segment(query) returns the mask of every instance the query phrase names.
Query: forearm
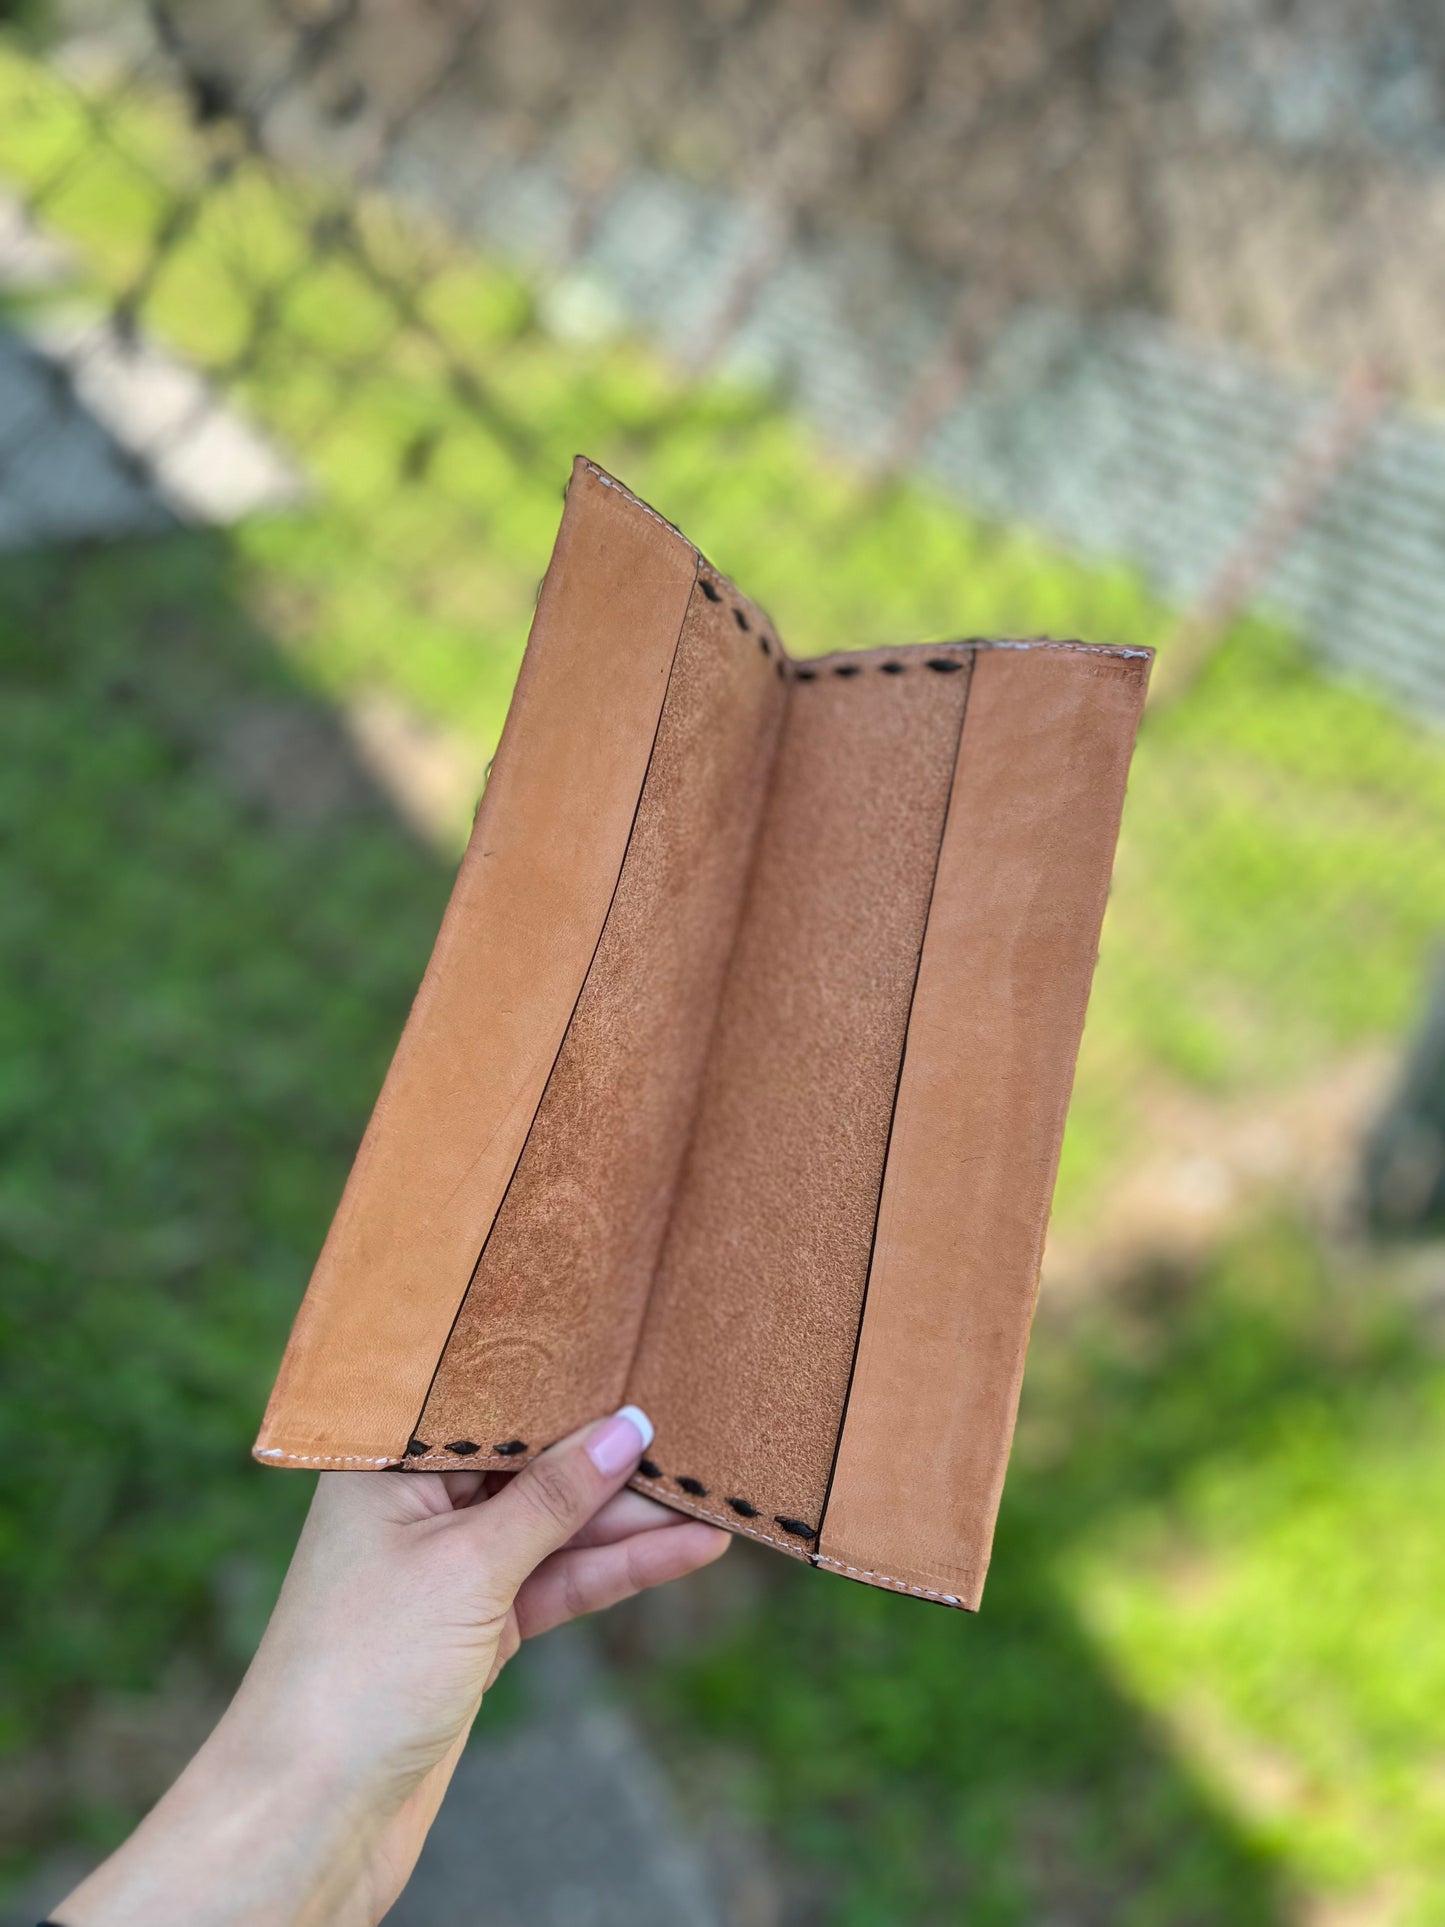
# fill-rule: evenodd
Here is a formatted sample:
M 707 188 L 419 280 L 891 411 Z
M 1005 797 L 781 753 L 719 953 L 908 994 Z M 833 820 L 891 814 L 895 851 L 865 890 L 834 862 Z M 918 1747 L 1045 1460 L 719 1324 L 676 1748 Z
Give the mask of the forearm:
M 53 1912 L 59 1927 L 260 1927 L 368 1927 L 382 1912 L 369 1891 L 368 1856 L 375 1844 L 376 1822 L 369 1791 L 351 1781 L 342 1766 L 307 1746 L 301 1734 L 273 1731 L 259 1738 L 233 1710 L 137 1831 Z
M 704 1565 L 725 1547 L 726 1535 L 622 1489 L 652 1434 L 646 1417 L 628 1408 L 553 1447 L 488 1499 L 481 1473 L 382 1478 L 356 1474 L 324 1474 L 263 1645 L 225 1718 L 177 1783 L 126 1843 L 53 1911 L 59 1927 L 373 1927 L 396 1898 L 412 1869 L 489 1682 L 522 1638 Z

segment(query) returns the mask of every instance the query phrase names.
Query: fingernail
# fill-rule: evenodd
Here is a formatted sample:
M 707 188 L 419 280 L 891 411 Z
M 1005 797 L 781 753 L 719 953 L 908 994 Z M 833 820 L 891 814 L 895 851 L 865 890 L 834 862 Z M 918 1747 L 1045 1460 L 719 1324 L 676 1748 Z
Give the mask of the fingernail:
M 636 1406 L 628 1405 L 598 1426 L 587 1440 L 585 1450 L 603 1476 L 614 1477 L 633 1464 L 652 1441 L 654 1429 L 646 1414 Z

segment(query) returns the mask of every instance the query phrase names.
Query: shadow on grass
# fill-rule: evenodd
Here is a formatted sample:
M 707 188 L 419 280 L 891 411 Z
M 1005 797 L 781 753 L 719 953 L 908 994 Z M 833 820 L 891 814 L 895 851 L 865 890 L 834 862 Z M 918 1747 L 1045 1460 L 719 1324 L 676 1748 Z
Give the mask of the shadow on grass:
M 759 1810 L 787 1843 L 826 1870 L 826 1919 L 849 1923 L 1170 1923 L 1280 1923 L 1297 1917 L 1281 1868 L 1264 1838 L 1221 1804 L 1118 1682 L 1079 1614 L 1070 1562 L 1125 1543 L 1140 1524 L 1167 1539 L 1187 1516 L 1188 1488 L 1221 1462 L 1267 1467 L 1282 1441 L 1329 1439 L 1331 1448 L 1367 1438 L 1425 1382 L 1432 1365 L 1390 1303 L 1335 1274 L 1306 1236 L 1288 1227 L 1262 1227 L 1205 1277 L 1147 1276 L 1112 1302 L 1044 1322 L 1038 1334 L 983 1610 L 976 1620 L 759 1559 L 762 1601 L 714 1648 L 673 1668 L 653 1700 L 659 1717 L 733 1744 L 747 1765 Z
M 0 1734 L 13 1765 L 0 1786 L 10 1844 L 23 1849 L 78 1800 L 104 1832 L 159 1789 L 91 1756 L 78 1794 L 53 1742 L 92 1714 L 97 1694 L 153 1688 L 181 1654 L 222 1679 L 249 1655 L 312 1483 L 264 1472 L 246 1457 L 286 1331 L 428 953 L 450 882 L 448 867 L 413 842 L 359 763 L 334 715 L 309 696 L 244 610 L 226 540 L 180 534 L 147 542 L 0 558 L 0 815 L 8 848 L 0 934 L 11 986 L 0 1042 L 1 1472 L 0 1592 L 7 1602 Z
M 56 1742 L 115 1689 L 150 1690 L 180 1654 L 222 1679 L 249 1655 L 311 1483 L 261 1471 L 245 1457 L 288 1324 L 430 946 L 449 884 L 449 867 L 417 847 L 359 764 L 333 712 L 309 695 L 247 610 L 225 539 L 180 535 L 138 545 L 0 559 L 0 816 L 8 841 L 0 936 L 13 990 L 0 1015 L 1 1358 L 0 1584 L 9 1635 L 0 1647 L 0 1738 L 19 1767 L 0 1777 L 0 1817 L 15 1849 L 78 1817 L 104 1836 L 157 1790 L 127 1759 L 90 1759 L 79 1789 Z M 1325 1314 L 1305 1247 L 1285 1237 L 1213 1281 L 1147 1280 L 1106 1311 L 1040 1329 L 984 1612 L 976 1621 L 769 1562 L 768 1597 L 725 1643 L 656 1682 L 667 1713 L 746 1748 L 766 1814 L 828 1874 L 840 1922 L 1283 1922 L 1288 1901 L 1269 1855 L 1194 1777 L 1112 1677 L 1069 1595 L 1069 1558 L 1142 1510 L 1167 1511 L 1200 1467 L 1262 1447 L 1300 1418 L 1362 1432 L 1417 1368 L 1413 1353 L 1357 1303 Z

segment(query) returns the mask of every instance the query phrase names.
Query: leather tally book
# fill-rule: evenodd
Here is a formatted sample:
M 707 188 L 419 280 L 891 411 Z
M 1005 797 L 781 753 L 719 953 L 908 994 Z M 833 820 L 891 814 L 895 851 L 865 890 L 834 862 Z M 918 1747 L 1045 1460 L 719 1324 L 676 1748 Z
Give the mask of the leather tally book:
M 497 756 L 436 945 L 292 1333 L 255 1451 L 263 1462 L 299 1467 L 511 1468 L 581 1423 L 630 1401 L 656 1422 L 636 1488 L 826 1570 L 957 1607 L 978 1606 L 1008 1456 L 1060 1142 L 1151 652 L 1056 641 L 967 641 L 791 659 L 770 620 L 665 520 L 591 463 L 579 458 Z

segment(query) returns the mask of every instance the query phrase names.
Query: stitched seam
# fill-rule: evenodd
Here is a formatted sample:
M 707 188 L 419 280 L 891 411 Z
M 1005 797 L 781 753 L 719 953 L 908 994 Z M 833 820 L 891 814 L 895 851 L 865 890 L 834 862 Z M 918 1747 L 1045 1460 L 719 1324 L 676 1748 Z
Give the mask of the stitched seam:
M 584 457 L 583 468 L 598 480 L 603 486 L 613 490 L 659 525 L 676 537 L 697 555 L 695 547 L 679 529 L 617 480 Z
M 963 1605 L 959 1596 L 912 1584 L 905 1580 L 882 1574 L 871 1569 L 858 1568 L 842 1561 L 819 1554 L 814 1556 L 813 1563 L 833 1567 L 850 1575 L 869 1580 L 877 1584 L 938 1600 L 953 1605 Z
M 258 1458 L 274 1459 L 279 1458 L 298 1463 L 317 1464 L 343 1464 L 384 1466 L 400 1462 L 392 1456 L 370 1457 L 355 1455 L 322 1455 L 294 1453 L 277 1448 L 261 1448 L 253 1454 Z
M 671 1506 L 804 1558 L 809 1557 L 801 1546 L 751 1526 L 741 1519 L 689 1504 L 656 1482 L 636 1476 L 630 1483 L 667 1499 Z M 937 1599 L 949 1604 L 962 1604 L 957 1596 L 922 1587 L 867 1569 L 860 1569 L 824 1555 L 812 1555 L 812 1563 L 835 1567 L 854 1576 L 870 1579 L 879 1584 Z M 267 1448 L 257 1452 L 256 1457 L 281 1458 L 294 1463 L 387 1465 L 401 1462 L 388 1457 L 368 1457 L 360 1455 L 329 1455 L 293 1453 L 276 1448 Z M 445 1463 L 449 1469 L 458 1469 L 456 1460 L 438 1461 L 435 1454 L 422 1458 L 412 1458 L 410 1465 Z
M 1019 652 L 1070 652 L 1114 660 L 1147 660 L 1152 653 L 1149 649 L 1087 643 L 1075 640 L 1035 639 L 995 639 L 981 638 L 976 641 L 894 645 L 885 662 L 895 663 L 903 650 L 911 656 L 924 649 L 940 652 L 1014 651 Z M 873 649 L 817 657 L 793 659 L 794 670 L 810 671 L 815 676 L 838 673 L 840 668 L 850 668 L 855 675 L 883 669 L 884 662 L 858 660 L 875 654 Z
M 948 648 L 1068 651 L 1145 661 L 1152 652 L 1147 648 L 1116 645 L 1095 645 L 1076 640 L 1058 640 L 1040 637 L 1021 639 L 972 638 L 965 641 L 931 645 L 936 648 Z M 614 491 L 678 539 L 696 555 L 701 570 L 710 579 L 726 587 L 741 600 L 756 608 L 732 583 L 708 562 L 678 527 L 587 458 L 583 458 L 583 468 L 605 487 Z
M 693 1504 L 659 1483 L 636 1475 L 630 1482 L 632 1486 L 654 1493 L 663 1498 L 675 1509 L 684 1510 L 692 1515 L 721 1525 L 735 1532 L 760 1540 L 801 1557 L 808 1557 L 805 1544 L 799 1540 L 786 1540 L 751 1526 L 739 1516 L 722 1514 Z
M 481 1469 L 519 1471 L 532 1462 L 536 1455 L 531 1458 L 481 1453 L 461 1455 L 450 1455 L 431 1453 L 424 1455 L 407 1455 L 403 1462 L 407 1469 L 432 1468 L 450 1471 L 460 1471 Z
M 1017 650 L 1045 650 L 1070 651 L 1131 660 L 1146 660 L 1152 653 L 1149 649 L 1116 645 L 1090 644 L 1075 640 L 1056 640 L 1048 638 L 1016 639 L 981 639 L 966 646 L 976 649 Z
M 816 1533 L 797 1534 L 785 1539 L 770 1534 L 759 1527 L 749 1527 L 744 1513 L 721 1514 L 697 1505 L 687 1497 L 679 1498 L 666 1484 L 639 1474 L 630 1483 L 653 1491 L 700 1517 L 712 1520 L 784 1549 L 806 1555 L 806 1546 L 817 1537 Z M 424 1454 L 409 1453 L 400 1461 L 357 1461 L 367 1463 L 399 1463 L 407 1470 L 432 1467 L 451 1471 L 483 1468 L 516 1471 L 531 1460 L 520 1461 L 518 1455 L 471 1453 L 461 1455 L 430 1451 Z
M 687 1497 L 680 1499 L 661 1480 L 661 1473 L 655 1481 L 640 1473 L 631 1483 L 652 1490 L 701 1517 L 716 1521 L 787 1550 L 804 1553 L 807 1545 L 818 1537 L 813 1531 L 801 1532 L 783 1540 L 760 1528 L 748 1527 L 745 1513 L 720 1514 L 698 1506 Z M 462 1455 L 429 1449 L 426 1453 L 408 1453 L 403 1460 L 357 1461 L 401 1464 L 405 1470 L 433 1467 L 446 1470 L 487 1469 L 517 1471 L 532 1460 L 523 1460 L 516 1454 L 475 1452 Z
M 630 1484 L 665 1498 L 673 1508 L 721 1525 L 736 1533 L 762 1541 L 805 1559 L 809 1557 L 802 1546 L 751 1526 L 741 1519 L 689 1504 L 658 1483 L 636 1476 Z M 917 1585 L 868 1569 L 859 1568 L 820 1554 L 811 1556 L 812 1563 L 836 1568 L 853 1576 L 868 1579 L 878 1584 L 958 1605 L 962 1603 L 957 1596 Z M 292 1453 L 275 1447 L 258 1451 L 257 1457 L 281 1458 L 294 1463 L 387 1465 L 401 1462 L 388 1457 L 370 1457 L 359 1455 L 329 1455 Z M 408 1463 L 415 1465 L 444 1463 L 449 1469 L 458 1469 L 456 1459 L 439 1461 L 435 1454 L 422 1458 L 414 1458 Z
M 700 573 L 716 585 L 726 589 L 736 599 L 766 618 L 766 612 L 750 598 L 743 595 L 734 583 L 707 560 L 683 532 L 625 486 L 584 456 L 583 466 L 600 484 L 616 493 L 682 542 L 696 557 Z M 771 618 L 767 618 L 769 628 L 777 629 Z

